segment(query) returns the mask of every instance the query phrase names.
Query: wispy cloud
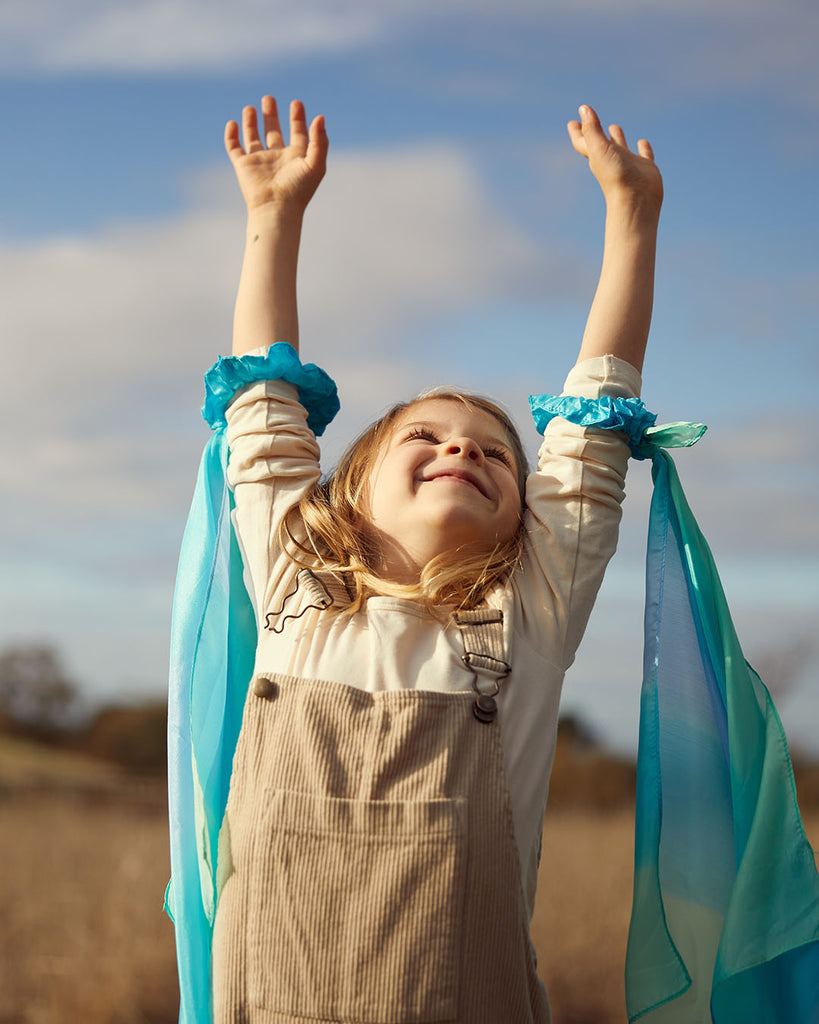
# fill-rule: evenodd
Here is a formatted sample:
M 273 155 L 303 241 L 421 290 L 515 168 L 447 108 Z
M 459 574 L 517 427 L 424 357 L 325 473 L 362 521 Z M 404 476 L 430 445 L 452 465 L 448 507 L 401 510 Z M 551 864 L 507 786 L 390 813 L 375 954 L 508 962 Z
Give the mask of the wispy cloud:
M 36 375 L 36 406 L 23 388 L 11 394 L 15 415 L 30 443 L 57 435 L 84 445 L 89 438 L 111 431 L 146 428 L 157 409 L 172 426 L 184 420 L 179 400 L 192 401 L 190 384 L 208 360 L 229 349 L 232 302 L 241 259 L 243 212 L 229 169 L 205 173 L 190 185 L 190 208 L 173 218 L 141 223 L 118 223 L 96 234 L 0 246 L 0 268 L 7 296 L 2 314 L 4 335 L 18 340 L 10 354 L 12 378 L 24 382 Z M 403 359 L 401 345 L 416 324 L 465 305 L 502 301 L 531 288 L 557 259 L 497 211 L 466 155 L 455 148 L 435 151 L 435 187 L 428 184 L 429 158 L 423 147 L 334 155 L 333 173 L 323 185 L 308 218 L 303 247 L 301 286 L 304 334 L 311 358 L 331 364 L 365 358 L 372 365 Z M 555 293 L 565 288 L 571 271 L 564 266 L 547 276 Z
M 60 0 L 30 0 L 25 4 L 4 4 L 0 10 L 0 56 L 4 72 L 56 72 L 155 73 L 227 70 L 241 71 L 272 58 L 285 59 L 379 49 L 410 32 L 447 32 L 457 23 L 507 33 L 547 31 L 556 21 L 561 31 L 577 31 L 588 37 L 621 32 L 628 23 L 645 43 L 644 60 L 634 67 L 634 75 L 651 75 L 654 90 L 669 84 L 686 93 L 765 81 L 784 90 L 816 83 L 814 54 L 819 12 L 805 3 L 770 0 L 586 0 L 560 0 L 545 7 L 541 0 L 469 0 L 302 0 L 297 5 L 284 0 L 238 0 L 228 6 L 212 0 L 131 0 L 113 5 L 103 0 L 77 0 L 68 6 Z M 499 86 L 499 82 L 455 66 L 447 87 L 476 97 Z M 674 29 L 677 45 L 654 52 L 651 33 Z M 796 102 L 811 102 L 811 91 L 793 96 Z
M 160 680 L 165 658 L 163 615 L 167 618 L 176 552 L 206 431 L 200 419 L 201 374 L 218 353 L 229 351 L 233 299 L 241 258 L 243 211 L 228 167 L 192 182 L 190 208 L 171 219 L 113 225 L 93 235 L 51 239 L 30 244 L 5 243 L 0 249 L 0 274 L 4 280 L 3 336 L 16 339 L 7 352 L 3 409 L 14 435 L 0 466 L 0 493 L 4 509 L 2 594 L 12 611 L 3 621 L 2 635 L 42 632 L 43 600 L 60 609 L 52 627 L 84 674 L 117 678 L 123 668 L 89 655 L 100 632 L 112 657 L 129 646 L 133 615 L 125 623 L 120 609 L 139 609 L 155 623 L 153 638 L 134 653 L 130 671 Z M 391 398 L 426 384 L 427 369 L 405 345 L 412 326 L 462 307 L 508 300 L 549 258 L 532 239 L 504 220 L 479 182 L 468 158 L 457 149 L 436 153 L 435 189 L 427 186 L 428 157 L 424 148 L 335 154 L 333 173 L 323 187 L 305 234 L 302 285 L 304 353 L 339 376 L 346 410 L 329 441 L 331 455 Z
M 33 0 L 27 5 L 5 5 L 0 13 L 0 31 L 5 42 L 2 52 L 6 68 L 55 72 L 67 71 L 158 72 L 246 67 L 264 58 L 340 52 L 373 40 L 382 30 L 382 19 L 367 5 L 306 1 L 297 5 L 286 2 L 261 3 L 256 0 L 240 0 L 230 6 L 197 0 L 131 0 L 113 5 L 102 0 L 80 0 L 68 7 L 57 0 Z

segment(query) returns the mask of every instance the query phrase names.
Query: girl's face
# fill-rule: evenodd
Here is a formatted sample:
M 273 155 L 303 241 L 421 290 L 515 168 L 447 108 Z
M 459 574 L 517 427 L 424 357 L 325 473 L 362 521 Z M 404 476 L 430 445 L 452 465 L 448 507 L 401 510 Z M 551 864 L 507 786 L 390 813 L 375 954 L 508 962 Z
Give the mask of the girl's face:
M 417 577 L 417 570 L 434 556 L 463 545 L 489 550 L 513 537 L 520 523 L 521 505 L 514 451 L 504 426 L 488 412 L 465 405 L 457 400 L 431 398 L 415 403 L 401 413 L 384 448 L 372 468 L 367 487 L 369 519 L 384 564 L 381 570 L 400 583 Z

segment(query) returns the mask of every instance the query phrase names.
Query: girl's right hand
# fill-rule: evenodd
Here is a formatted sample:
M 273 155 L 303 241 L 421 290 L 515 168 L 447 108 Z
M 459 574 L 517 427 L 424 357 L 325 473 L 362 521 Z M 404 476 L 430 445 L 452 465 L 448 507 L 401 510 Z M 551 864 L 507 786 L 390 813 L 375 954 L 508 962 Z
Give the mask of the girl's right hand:
M 285 146 L 280 125 L 275 98 L 266 94 L 261 103 L 264 134 L 264 142 L 259 136 L 256 109 L 249 105 L 242 110 L 242 130 L 244 147 L 239 139 L 239 126 L 235 120 L 226 124 L 224 139 L 227 153 L 233 165 L 249 213 L 265 210 L 285 210 L 302 213 L 315 192 L 325 172 L 328 144 L 323 115 L 317 116 L 307 130 L 304 106 L 300 101 L 292 101 L 290 108 L 290 144 Z
M 597 114 L 591 107 L 584 105 L 579 108 L 581 121 L 570 121 L 567 126 L 573 148 L 580 154 L 588 159 L 590 168 L 601 187 L 607 202 L 621 197 L 658 216 L 663 198 L 663 186 L 661 174 L 655 163 L 651 144 L 645 139 L 638 140 L 636 153 L 629 148 L 622 128 L 617 124 L 610 125 L 608 137 L 602 127 Z

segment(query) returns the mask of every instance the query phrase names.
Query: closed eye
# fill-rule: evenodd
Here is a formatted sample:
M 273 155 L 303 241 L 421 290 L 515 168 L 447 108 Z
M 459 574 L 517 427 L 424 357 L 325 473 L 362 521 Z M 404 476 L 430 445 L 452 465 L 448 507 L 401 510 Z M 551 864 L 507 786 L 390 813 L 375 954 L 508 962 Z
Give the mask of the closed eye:
M 409 429 L 405 437 L 406 441 L 415 440 L 422 440 L 434 444 L 440 444 L 438 436 L 429 428 L 424 426 L 417 426 Z M 513 469 L 513 462 L 511 457 L 507 450 L 501 447 L 490 446 L 483 449 L 483 453 L 486 458 L 494 459 L 501 462 L 510 469 Z
M 492 447 L 484 449 L 484 456 L 490 458 L 497 459 L 502 462 L 508 467 L 511 468 L 512 464 L 509 454 L 502 448 L 497 448 Z
M 432 431 L 427 428 L 421 427 L 413 427 L 408 433 L 405 440 L 411 440 L 416 439 L 425 440 L 435 444 L 439 443 L 437 438 Z

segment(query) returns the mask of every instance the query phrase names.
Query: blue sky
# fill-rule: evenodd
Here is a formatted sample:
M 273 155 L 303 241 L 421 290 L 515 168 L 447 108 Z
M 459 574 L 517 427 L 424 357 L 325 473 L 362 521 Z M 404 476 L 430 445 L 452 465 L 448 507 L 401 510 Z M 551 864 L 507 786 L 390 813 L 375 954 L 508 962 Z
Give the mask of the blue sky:
M 583 101 L 624 126 L 629 141 L 649 137 L 665 179 L 654 324 L 644 378 L 644 400 L 663 420 L 692 419 L 710 424 L 704 441 L 677 459 L 686 490 L 713 548 L 749 660 L 768 667 L 793 743 L 809 745 L 819 723 L 819 559 L 816 371 L 818 293 L 816 167 L 819 150 L 819 13 L 811 4 L 770 0 L 582 0 L 545 4 L 539 0 L 371 0 L 367 2 L 130 2 L 37 0 L 0 9 L 0 109 L 6 137 L 0 164 L 0 254 L 6 414 L 12 433 L 0 470 L 3 509 L 0 644 L 32 639 L 55 641 L 91 700 L 131 699 L 163 693 L 175 558 L 206 428 L 199 418 L 202 372 L 228 345 L 243 236 L 243 210 L 221 142 L 224 122 L 267 91 L 326 115 L 331 147 L 328 174 L 307 216 L 300 279 L 303 351 L 338 379 L 344 408 L 324 443 L 328 467 L 351 435 L 393 400 L 435 383 L 454 383 L 495 394 L 525 425 L 527 393 L 558 390 L 576 352 L 600 262 L 603 208 L 596 184 L 569 144 L 564 125 Z M 618 747 L 634 744 L 639 694 L 643 549 L 649 491 L 648 466 L 632 466 L 622 540 L 577 663 L 567 679 L 565 707 L 579 710 Z

